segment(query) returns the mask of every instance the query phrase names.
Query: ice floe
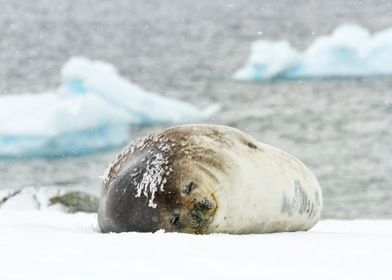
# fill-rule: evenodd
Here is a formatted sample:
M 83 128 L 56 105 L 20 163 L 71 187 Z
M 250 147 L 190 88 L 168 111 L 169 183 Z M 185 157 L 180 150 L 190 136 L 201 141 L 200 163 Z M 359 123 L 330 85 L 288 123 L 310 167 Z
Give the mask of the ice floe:
M 120 75 L 113 66 L 105 62 L 89 60 L 81 57 L 74 57 L 64 64 L 61 72 L 62 84 L 54 91 L 36 94 L 31 93 L 0 96 L 0 157 L 15 157 L 76 155 L 94 152 L 122 145 L 129 140 L 128 130 L 131 124 L 148 125 L 162 123 L 177 123 L 192 122 L 209 118 L 219 110 L 219 105 L 213 104 L 202 110 L 188 103 L 147 91 L 129 81 Z
M 328 78 L 335 77 L 348 77 L 371 76 L 392 75 L 392 28 L 381 31 L 371 35 L 367 29 L 353 24 L 345 24 L 335 29 L 331 35 L 321 36 L 317 38 L 303 51 L 297 50 L 286 41 L 275 41 L 261 40 L 253 43 L 251 49 L 251 53 L 245 66 L 235 72 L 234 78 L 240 80 L 253 80 L 258 81 L 276 79 Z

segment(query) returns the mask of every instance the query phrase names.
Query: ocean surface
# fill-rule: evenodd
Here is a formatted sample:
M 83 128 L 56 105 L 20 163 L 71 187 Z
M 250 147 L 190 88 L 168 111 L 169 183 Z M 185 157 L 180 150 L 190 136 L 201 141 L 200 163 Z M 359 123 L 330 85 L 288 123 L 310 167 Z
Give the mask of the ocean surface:
M 324 193 L 324 218 L 392 218 L 392 77 L 322 80 L 279 81 L 260 83 L 245 83 L 231 80 L 234 71 L 245 63 L 251 43 L 258 39 L 287 39 L 297 48 L 303 49 L 318 36 L 328 34 L 342 23 L 357 23 L 375 32 L 392 26 L 392 2 L 379 0 L 365 1 L 258 1 L 244 0 L 230 1 L 188 0 L 156 1 L 40 0 L 34 1 L 0 0 L 0 94 L 11 94 L 46 91 L 58 86 L 60 66 L 71 56 L 80 55 L 109 62 L 116 66 L 122 75 L 148 90 L 190 102 L 201 107 L 213 102 L 223 104 L 223 110 L 208 122 L 234 126 L 250 134 L 260 141 L 271 144 L 287 151 L 302 160 L 316 174 Z M 29 186 L 75 186 L 99 194 L 102 173 L 119 150 L 75 158 L 1 160 L 0 165 L 0 188 L 19 188 Z M 132 139 L 162 127 L 133 127 L 129 130 Z

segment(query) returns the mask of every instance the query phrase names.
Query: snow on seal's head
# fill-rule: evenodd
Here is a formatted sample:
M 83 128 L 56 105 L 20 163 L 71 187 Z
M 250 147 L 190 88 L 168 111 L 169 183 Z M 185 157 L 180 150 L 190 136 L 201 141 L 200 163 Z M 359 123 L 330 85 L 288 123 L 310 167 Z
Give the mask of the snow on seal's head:
M 322 201 L 321 191 L 316 179 L 305 166 L 291 155 L 265 144 L 260 143 L 235 128 L 213 125 L 184 125 L 166 129 L 149 135 L 136 141 L 125 148 L 109 166 L 104 177 L 98 215 L 99 226 L 102 232 L 122 232 L 126 231 L 153 232 L 163 229 L 168 232 L 203 233 L 221 232 L 232 233 L 252 233 L 282 231 L 305 230 L 313 226 L 320 217 Z

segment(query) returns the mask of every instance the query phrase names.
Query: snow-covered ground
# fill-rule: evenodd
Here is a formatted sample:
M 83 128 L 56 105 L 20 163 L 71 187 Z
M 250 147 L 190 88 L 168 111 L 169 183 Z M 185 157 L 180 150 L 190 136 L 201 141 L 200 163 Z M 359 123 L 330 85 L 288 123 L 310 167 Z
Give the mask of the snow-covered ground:
M 388 220 L 328 220 L 322 221 L 309 232 L 304 232 L 238 236 L 221 234 L 202 236 L 158 232 L 154 234 L 138 233 L 104 234 L 99 233 L 95 214 L 78 213 L 68 214 L 56 211 L 30 211 L 0 211 L 0 279 L 74 279 L 249 279 L 306 279 L 391 279 L 392 271 L 390 265 L 392 257 L 392 221 Z

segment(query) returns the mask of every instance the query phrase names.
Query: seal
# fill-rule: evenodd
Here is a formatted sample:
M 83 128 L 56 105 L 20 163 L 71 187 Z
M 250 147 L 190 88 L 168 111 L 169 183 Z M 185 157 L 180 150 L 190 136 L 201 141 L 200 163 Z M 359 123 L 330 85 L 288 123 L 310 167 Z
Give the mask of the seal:
M 164 231 L 202 234 L 219 233 L 242 234 L 309 230 L 320 219 L 322 207 L 322 193 L 316 178 L 305 165 L 293 156 L 272 146 L 258 142 L 253 138 L 237 129 L 218 125 L 183 125 L 162 130 L 137 140 L 124 149 L 109 166 L 104 176 L 98 213 L 98 223 L 102 232 L 124 232 L 128 231 L 147 232 Z

